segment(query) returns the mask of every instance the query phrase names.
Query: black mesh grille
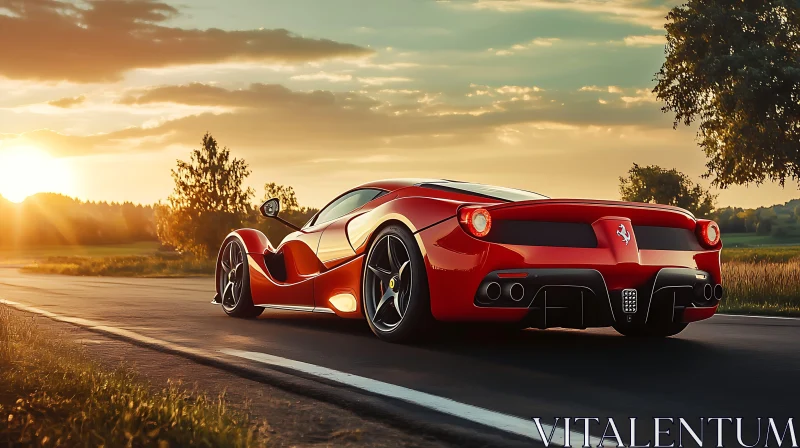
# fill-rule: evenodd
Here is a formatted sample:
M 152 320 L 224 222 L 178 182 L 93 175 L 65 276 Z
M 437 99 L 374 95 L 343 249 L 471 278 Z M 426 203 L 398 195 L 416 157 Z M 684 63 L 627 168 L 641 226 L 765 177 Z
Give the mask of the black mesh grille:
M 492 227 L 485 240 L 497 243 L 517 245 L 562 247 L 596 248 L 598 243 L 592 225 L 584 223 L 557 222 L 510 220 L 497 220 L 492 222 Z
M 636 239 L 639 249 L 654 250 L 695 251 L 703 250 L 699 243 L 695 234 L 691 230 L 680 228 L 653 226 L 633 226 Z

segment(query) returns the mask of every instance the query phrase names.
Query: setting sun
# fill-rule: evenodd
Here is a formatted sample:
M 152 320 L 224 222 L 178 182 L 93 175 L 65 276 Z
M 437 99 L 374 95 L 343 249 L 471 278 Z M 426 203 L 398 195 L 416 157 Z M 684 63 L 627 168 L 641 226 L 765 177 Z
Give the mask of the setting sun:
M 21 202 L 30 195 L 42 192 L 52 192 L 69 194 L 71 189 L 71 176 L 69 171 L 61 161 L 36 148 L 27 146 L 21 146 L 0 150 L 0 196 L 14 202 Z

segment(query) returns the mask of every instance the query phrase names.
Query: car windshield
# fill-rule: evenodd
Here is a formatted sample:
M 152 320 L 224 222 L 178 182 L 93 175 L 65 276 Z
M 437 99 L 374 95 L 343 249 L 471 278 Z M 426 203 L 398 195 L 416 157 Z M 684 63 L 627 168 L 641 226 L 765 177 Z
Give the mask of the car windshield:
M 517 189 L 487 185 L 463 182 L 433 182 L 420 185 L 425 187 L 458 192 L 463 192 L 489 198 L 512 202 L 532 200 L 549 199 L 549 197 L 533 192 Z

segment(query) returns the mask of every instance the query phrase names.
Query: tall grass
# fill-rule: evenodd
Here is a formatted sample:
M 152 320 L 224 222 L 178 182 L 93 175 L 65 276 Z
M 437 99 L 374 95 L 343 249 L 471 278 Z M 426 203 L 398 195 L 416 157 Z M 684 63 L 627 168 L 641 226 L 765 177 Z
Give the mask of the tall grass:
M 800 261 L 800 246 L 782 246 L 780 247 L 742 248 L 723 248 L 721 255 L 722 262 L 740 261 L 738 262 L 773 262 L 777 263 L 781 262 Z
M 722 265 L 723 285 L 727 296 L 721 301 L 720 312 L 736 312 L 762 314 L 800 315 L 800 261 L 795 260 L 786 262 L 768 262 L 764 261 L 752 262 L 730 261 Z
M 32 320 L 10 312 L 7 307 L 0 305 L 0 446 L 142 446 L 173 447 L 190 446 L 213 447 L 248 447 L 261 445 L 255 429 L 251 427 L 247 416 L 228 409 L 222 397 L 215 399 L 188 393 L 174 386 L 157 391 L 142 382 L 130 371 L 121 368 L 113 371 L 104 370 L 89 359 L 78 345 L 64 341 L 55 334 L 37 327 Z

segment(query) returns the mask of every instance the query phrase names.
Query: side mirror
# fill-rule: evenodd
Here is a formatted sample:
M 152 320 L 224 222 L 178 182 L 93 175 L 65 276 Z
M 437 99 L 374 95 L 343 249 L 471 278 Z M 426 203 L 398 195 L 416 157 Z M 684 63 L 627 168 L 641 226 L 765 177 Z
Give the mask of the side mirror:
M 278 216 L 280 209 L 280 200 L 277 198 L 271 198 L 262 204 L 259 209 L 261 213 L 264 217 L 271 218 L 275 219 L 293 230 L 303 232 L 301 228 L 290 222 L 283 219 Z
M 278 214 L 280 210 L 280 202 L 278 198 L 271 198 L 262 204 L 260 208 L 261 214 L 266 217 L 275 218 Z

